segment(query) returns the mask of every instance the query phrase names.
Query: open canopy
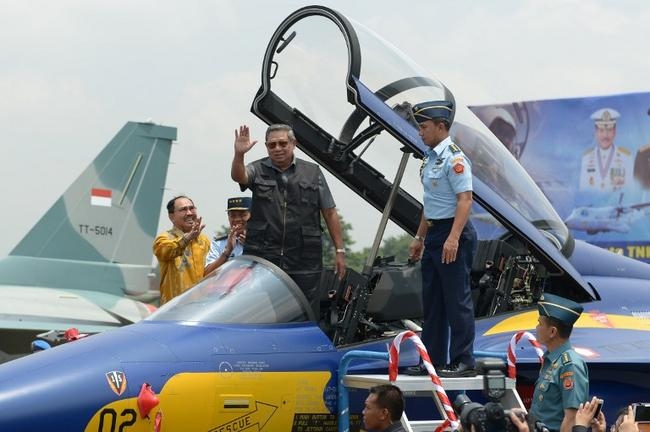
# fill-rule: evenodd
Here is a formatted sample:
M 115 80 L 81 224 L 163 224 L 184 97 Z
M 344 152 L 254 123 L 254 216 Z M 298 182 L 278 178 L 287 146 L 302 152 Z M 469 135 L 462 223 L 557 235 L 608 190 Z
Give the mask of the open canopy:
M 488 239 L 503 235 L 514 236 L 533 251 L 552 274 L 560 275 L 566 284 L 584 289 L 589 297 L 596 298 L 591 289 L 566 258 L 571 255 L 575 243 L 568 229 L 537 185 L 505 147 L 479 119 L 439 81 L 389 43 L 362 25 L 326 7 L 310 6 L 298 10 L 284 20 L 272 37 L 266 51 L 262 69 L 262 84 L 253 102 L 252 111 L 267 123 L 288 123 L 293 126 L 301 149 L 378 210 L 384 211 L 402 150 L 421 158 L 425 148 L 409 115 L 409 106 L 425 101 L 446 99 L 456 103 L 451 136 L 469 157 L 474 177 L 474 198 L 478 204 L 473 217 L 481 238 Z M 415 233 L 423 207 L 418 199 L 422 193 L 417 167 L 409 167 L 406 171 L 389 218 L 410 233 Z

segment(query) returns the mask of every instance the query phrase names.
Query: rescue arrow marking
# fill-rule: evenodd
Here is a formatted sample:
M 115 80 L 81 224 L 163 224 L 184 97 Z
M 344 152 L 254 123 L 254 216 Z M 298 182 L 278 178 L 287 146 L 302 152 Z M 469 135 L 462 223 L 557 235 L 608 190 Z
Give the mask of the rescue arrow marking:
M 257 401 L 255 401 L 255 410 L 209 430 L 209 432 L 240 432 L 248 429 L 258 424 L 258 430 L 262 430 L 271 417 L 277 409 L 277 406 Z

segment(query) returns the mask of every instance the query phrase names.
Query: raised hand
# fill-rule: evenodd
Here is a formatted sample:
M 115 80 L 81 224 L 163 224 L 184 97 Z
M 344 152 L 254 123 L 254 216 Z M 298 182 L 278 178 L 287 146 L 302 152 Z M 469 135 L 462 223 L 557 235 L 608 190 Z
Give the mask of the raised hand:
M 235 153 L 243 154 L 249 151 L 257 142 L 257 140 L 250 142 L 250 134 L 249 127 L 245 125 L 239 126 L 239 131 L 235 130 L 235 141 L 234 143 Z

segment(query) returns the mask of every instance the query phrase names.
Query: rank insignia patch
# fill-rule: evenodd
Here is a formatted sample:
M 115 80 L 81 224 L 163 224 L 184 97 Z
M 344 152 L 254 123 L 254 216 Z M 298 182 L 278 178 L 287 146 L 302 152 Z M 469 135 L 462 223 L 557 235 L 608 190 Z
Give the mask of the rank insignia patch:
M 112 371 L 106 373 L 106 378 L 108 382 L 109 386 L 113 392 L 120 396 L 123 394 L 126 389 L 127 381 L 125 375 L 122 371 Z
M 565 390 L 569 390 L 573 388 L 573 380 L 570 378 L 565 378 L 563 382 L 563 387 Z

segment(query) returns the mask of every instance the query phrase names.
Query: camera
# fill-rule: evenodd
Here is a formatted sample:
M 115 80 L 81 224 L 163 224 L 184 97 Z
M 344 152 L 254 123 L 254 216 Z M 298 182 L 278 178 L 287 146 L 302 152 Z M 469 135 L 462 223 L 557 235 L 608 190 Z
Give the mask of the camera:
M 454 401 L 453 406 L 455 411 L 458 413 L 463 430 L 477 432 L 498 432 L 509 431 L 516 432 L 517 428 L 512 424 L 508 415 L 501 404 L 497 402 L 488 402 L 484 405 L 471 401 L 467 395 L 463 394 L 459 394 Z
M 650 423 L 650 404 L 646 403 L 633 403 L 634 421 L 637 423 Z
M 452 405 L 460 420 L 463 430 L 477 432 L 518 432 L 518 428 L 510 420 L 510 410 L 505 410 L 499 400 L 505 395 L 505 363 L 499 359 L 484 359 L 478 362 L 477 366 L 483 375 L 483 392 L 489 401 L 484 405 L 474 402 L 465 394 L 459 394 L 455 399 Z M 529 430 L 537 432 L 548 432 L 548 428 L 543 423 L 529 419 L 523 412 L 516 412 L 520 419 L 529 423 Z

